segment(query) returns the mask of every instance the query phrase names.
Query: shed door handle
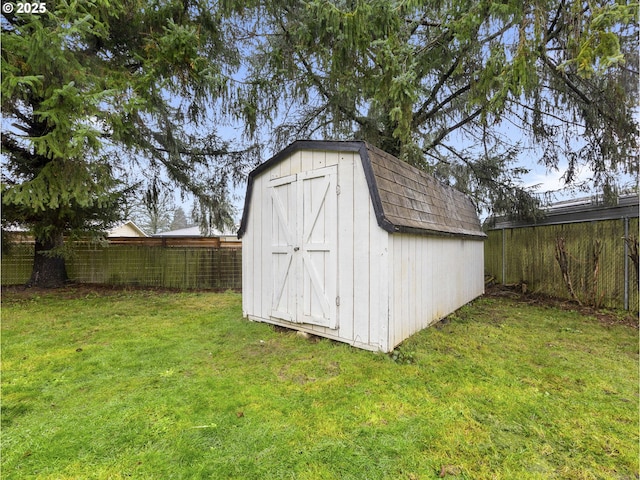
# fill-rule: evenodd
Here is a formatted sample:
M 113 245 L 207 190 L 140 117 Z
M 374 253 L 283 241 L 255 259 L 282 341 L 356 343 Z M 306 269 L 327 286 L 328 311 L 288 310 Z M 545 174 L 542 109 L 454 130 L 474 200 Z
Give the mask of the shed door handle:
M 294 253 L 295 252 L 299 251 L 299 247 L 294 247 L 293 251 L 294 249 Z

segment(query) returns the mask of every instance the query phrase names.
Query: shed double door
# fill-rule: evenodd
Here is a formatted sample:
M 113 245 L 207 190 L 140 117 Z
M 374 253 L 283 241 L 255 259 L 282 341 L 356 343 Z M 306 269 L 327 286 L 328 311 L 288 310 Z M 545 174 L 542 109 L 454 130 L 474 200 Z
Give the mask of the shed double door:
M 269 182 L 269 192 L 271 207 L 271 259 L 273 275 L 271 317 L 291 322 L 313 324 L 335 329 L 337 322 L 337 166 L 332 166 L 275 179 Z

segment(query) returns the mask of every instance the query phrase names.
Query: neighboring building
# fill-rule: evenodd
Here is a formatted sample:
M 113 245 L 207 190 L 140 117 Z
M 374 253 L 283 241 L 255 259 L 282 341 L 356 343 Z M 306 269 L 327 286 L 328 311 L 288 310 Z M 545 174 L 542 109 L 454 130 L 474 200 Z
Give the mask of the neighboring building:
M 170 231 L 155 233 L 152 237 L 171 238 L 189 237 L 193 238 L 198 237 L 203 237 L 199 226 L 193 226 Z M 211 237 L 219 238 L 221 245 L 226 244 L 228 245 L 240 243 L 236 233 L 229 230 L 222 231 L 215 229 L 212 232 Z
M 202 236 L 201 231 L 199 226 L 193 226 L 169 231 L 161 232 L 151 235 L 157 237 L 198 237 Z
M 243 217 L 238 234 L 243 241 L 243 315 L 252 320 L 267 322 L 342 341 L 364 349 L 387 352 L 414 333 L 432 324 L 484 292 L 484 235 L 473 202 L 463 194 L 440 183 L 427 174 L 364 142 L 335 142 L 297 141 L 249 174 Z
M 107 237 L 110 238 L 137 237 L 147 237 L 146 233 L 132 221 L 127 221 L 113 228 L 107 232 Z M 26 228 L 12 227 L 4 231 L 8 232 L 12 241 L 20 243 L 29 243 L 34 241 L 33 237 Z
M 107 232 L 107 237 L 147 237 L 146 233 L 140 228 L 132 221 L 128 221 L 116 227 L 115 227 Z
M 620 196 L 615 204 L 606 204 L 591 197 L 571 199 L 554 203 L 544 208 L 542 217 L 535 221 L 510 220 L 504 217 L 489 218 L 486 223 L 490 230 L 547 225 L 554 225 L 608 220 L 615 219 L 638 217 L 639 207 L 639 199 L 638 194 L 625 194 Z

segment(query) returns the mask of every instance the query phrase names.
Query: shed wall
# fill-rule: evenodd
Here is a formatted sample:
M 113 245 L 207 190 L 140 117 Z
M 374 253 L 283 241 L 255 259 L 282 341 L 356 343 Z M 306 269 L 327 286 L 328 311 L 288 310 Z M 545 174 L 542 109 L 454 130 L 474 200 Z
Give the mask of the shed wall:
M 333 329 L 312 324 L 296 324 L 294 328 L 346 342 L 370 350 L 388 350 L 388 261 L 388 233 L 378 227 L 358 152 L 310 151 L 301 150 L 281 161 L 255 178 L 250 202 L 246 233 L 243 239 L 243 311 L 245 316 L 251 319 L 291 327 L 290 323 L 270 316 L 271 304 L 274 291 L 271 262 L 272 228 L 270 209 L 271 200 L 267 191 L 267 183 L 273 179 L 318 169 L 333 165 L 338 165 L 338 182 L 336 222 L 338 231 L 337 260 L 337 328 Z
M 408 337 L 437 321 L 484 293 L 484 244 L 483 240 L 456 237 L 395 234 L 390 236 L 389 258 L 390 284 L 389 288 L 390 296 L 389 347 L 391 349 Z

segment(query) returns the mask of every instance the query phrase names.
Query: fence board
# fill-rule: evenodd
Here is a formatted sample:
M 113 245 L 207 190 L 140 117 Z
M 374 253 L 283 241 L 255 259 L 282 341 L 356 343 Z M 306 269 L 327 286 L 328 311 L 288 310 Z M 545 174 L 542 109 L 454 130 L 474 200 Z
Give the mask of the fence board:
M 614 308 L 624 308 L 625 286 L 625 240 L 624 219 L 616 219 L 565 224 L 506 228 L 489 231 L 485 247 L 485 268 L 487 273 L 503 284 L 526 283 L 528 290 L 557 297 L 571 299 L 570 294 L 556 258 L 556 245 L 559 238 L 564 238 L 568 262 L 568 272 L 576 297 L 583 303 Z M 634 263 L 629 259 L 629 304 L 633 310 L 638 310 L 638 294 L 637 271 Z M 629 231 L 638 235 L 638 218 L 630 218 Z
M 123 242 L 106 246 L 82 243 L 75 244 L 71 254 L 66 263 L 70 280 L 81 283 L 159 287 L 186 289 L 241 289 L 241 249 L 237 247 L 187 246 L 173 246 L 169 248 L 158 245 L 142 245 L 135 242 Z M 2 270 L 1 285 L 24 284 L 29 279 L 33 262 L 34 249 L 33 245 L 19 244 L 13 246 L 9 252 L 2 256 Z

